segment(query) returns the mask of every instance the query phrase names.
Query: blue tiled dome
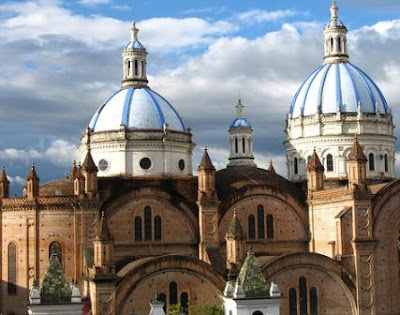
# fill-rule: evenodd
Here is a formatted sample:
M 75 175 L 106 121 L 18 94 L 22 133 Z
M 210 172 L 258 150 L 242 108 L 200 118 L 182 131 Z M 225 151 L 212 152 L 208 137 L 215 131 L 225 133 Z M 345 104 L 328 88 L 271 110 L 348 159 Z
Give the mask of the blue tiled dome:
M 137 49 L 141 50 L 145 50 L 145 47 L 137 40 L 131 40 L 127 45 L 125 48 L 125 50 Z
M 251 126 L 247 119 L 243 118 L 237 118 L 231 123 L 230 127 L 232 128 L 233 127 L 251 127 Z
M 164 124 L 167 123 L 170 130 L 182 131 L 185 132 L 185 127 L 183 122 L 179 115 L 169 102 L 157 93 L 148 88 L 132 88 L 124 89 L 118 91 L 105 103 L 97 110 L 90 122 L 89 127 L 94 132 L 120 129 L 121 124 L 128 129 L 163 129 Z
M 294 98 L 291 105 L 290 114 L 291 118 L 312 115 L 318 113 L 319 106 L 324 114 L 340 112 L 345 113 L 357 112 L 359 106 L 362 113 L 375 113 L 378 111 L 383 114 L 387 114 L 389 110 L 387 103 L 381 91 L 371 78 L 360 69 L 348 62 L 340 62 L 338 63 L 330 63 L 322 65 L 315 70 L 305 81 L 301 86 Z

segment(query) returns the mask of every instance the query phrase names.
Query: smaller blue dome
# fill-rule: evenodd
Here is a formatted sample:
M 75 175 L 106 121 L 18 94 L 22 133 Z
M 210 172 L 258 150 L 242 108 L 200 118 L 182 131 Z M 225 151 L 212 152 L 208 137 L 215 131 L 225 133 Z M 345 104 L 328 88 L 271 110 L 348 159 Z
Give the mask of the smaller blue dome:
M 145 47 L 137 40 L 132 40 L 134 41 L 130 41 L 125 48 L 125 50 L 135 49 L 144 50 L 145 50 Z
M 251 126 L 247 119 L 243 118 L 236 118 L 231 124 L 230 126 L 231 128 L 236 127 L 251 127 Z

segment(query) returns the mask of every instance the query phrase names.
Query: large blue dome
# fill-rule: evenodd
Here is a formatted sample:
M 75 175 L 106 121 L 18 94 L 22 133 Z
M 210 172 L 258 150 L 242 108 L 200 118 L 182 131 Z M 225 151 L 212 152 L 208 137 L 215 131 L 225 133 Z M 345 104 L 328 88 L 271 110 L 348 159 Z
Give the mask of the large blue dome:
M 251 127 L 251 126 L 247 119 L 243 118 L 237 118 L 231 123 L 230 128 L 241 127 Z
M 179 115 L 169 102 L 157 93 L 149 88 L 132 88 L 119 90 L 106 102 L 97 110 L 90 122 L 89 127 L 94 132 L 120 129 L 121 125 L 128 129 L 163 129 L 164 124 L 167 123 L 170 130 L 173 130 L 185 132 L 185 127 L 183 122 Z
M 362 113 L 375 113 L 378 111 L 383 114 L 387 114 L 389 110 L 387 103 L 381 91 L 371 78 L 360 69 L 348 62 L 338 62 L 336 63 L 328 63 L 320 66 L 309 76 L 301 86 L 294 98 L 291 105 L 290 114 L 291 118 L 302 116 L 314 115 L 319 112 L 319 107 L 323 114 L 335 113 L 339 111 L 343 113 L 353 113 L 358 112 L 359 106 Z

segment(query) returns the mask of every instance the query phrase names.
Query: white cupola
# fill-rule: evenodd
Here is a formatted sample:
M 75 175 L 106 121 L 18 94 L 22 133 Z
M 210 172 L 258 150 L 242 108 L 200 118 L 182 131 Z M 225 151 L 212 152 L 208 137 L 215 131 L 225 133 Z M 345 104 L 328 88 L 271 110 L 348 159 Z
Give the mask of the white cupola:
M 236 110 L 237 114 L 235 120 L 231 124 L 229 129 L 230 139 L 230 153 L 228 167 L 235 166 L 252 166 L 256 167 L 256 164 L 252 161 L 254 160 L 253 151 L 253 144 L 252 135 L 253 129 L 248 120 L 243 117 L 243 112 L 244 106 L 239 98 Z
M 194 147 L 191 130 L 186 128 L 180 116 L 173 106 L 161 95 L 148 87 L 148 81 L 146 73 L 146 61 L 147 53 L 146 48 L 138 41 L 138 29 L 134 21 L 131 26 L 131 39 L 123 51 L 123 76 L 121 89 L 117 91 L 101 105 L 91 119 L 87 130 L 81 138 L 80 152 L 82 162 L 89 149 L 98 170 L 98 177 L 169 177 L 192 176 L 192 152 Z
M 136 22 L 132 22 L 131 31 L 131 40 L 125 48 L 122 54 L 123 58 L 123 73 L 122 88 L 137 87 L 146 87 L 148 82 L 146 74 L 147 59 L 147 52 L 145 47 L 139 42 L 138 38 L 138 34 L 139 30 L 136 26 Z
M 347 51 L 347 28 L 339 21 L 337 2 L 333 0 L 331 8 L 331 17 L 330 22 L 324 30 L 324 45 L 325 51 L 323 63 L 304 80 L 294 97 L 286 120 L 286 138 L 285 142 L 288 172 L 288 178 L 293 181 L 301 181 L 306 180 L 306 167 L 315 149 L 324 167 L 326 180 L 347 180 L 348 175 L 347 160 L 352 147 L 354 137 L 356 134 L 368 160 L 367 167 L 367 179 L 384 180 L 395 178 L 395 141 L 393 119 L 390 108 L 383 94 L 375 82 L 362 70 L 351 63 Z

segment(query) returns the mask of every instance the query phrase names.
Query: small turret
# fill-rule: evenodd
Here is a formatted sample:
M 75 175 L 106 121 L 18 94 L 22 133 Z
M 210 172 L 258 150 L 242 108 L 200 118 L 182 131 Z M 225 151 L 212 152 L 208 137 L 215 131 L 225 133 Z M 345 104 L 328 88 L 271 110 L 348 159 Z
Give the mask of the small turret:
M 272 173 L 276 173 L 273 163 L 272 159 L 271 158 L 270 163 L 268 169 L 268 171 Z
M 32 199 L 38 196 L 39 196 L 39 184 L 40 180 L 36 172 L 34 163 L 32 163 L 32 166 L 30 171 L 27 176 L 26 185 L 26 197 L 30 199 Z
M 213 165 L 209 155 L 208 152 L 207 148 L 205 148 L 203 154 L 200 164 L 198 168 L 198 188 L 199 194 L 208 194 L 206 195 L 213 194 L 215 191 L 215 168 Z
M 314 148 L 313 154 L 307 167 L 307 177 L 308 183 L 307 181 L 308 188 L 310 191 L 314 191 L 323 190 L 324 188 L 324 168 Z
M 366 184 L 366 167 L 367 159 L 364 154 L 363 149 L 359 143 L 357 137 L 355 137 L 352 148 L 349 154 L 348 161 L 348 171 L 349 169 L 348 180 L 349 188 L 352 189 L 356 186 L 358 186 L 361 188 L 365 188 Z
M 94 260 L 94 264 L 96 268 L 102 270 L 102 272 L 110 273 L 113 268 L 112 260 L 113 254 L 113 243 L 114 239 L 108 227 L 104 213 L 103 211 L 101 217 L 93 242 L 95 255 Z
M 82 167 L 81 171 L 85 179 L 85 192 L 89 198 L 95 197 L 97 195 L 98 189 L 98 179 L 97 175 L 98 169 L 95 163 L 91 154 L 90 143 L 90 130 L 88 127 L 87 134 L 87 153 L 83 163 L 82 162 Z
M 235 265 L 239 269 L 244 259 L 245 254 L 244 243 L 243 231 L 240 222 L 238 218 L 236 209 L 234 209 L 233 216 L 229 227 L 227 232 L 225 236 L 226 244 L 226 252 L 227 268 L 230 269 Z
M 9 181 L 6 174 L 5 167 L 4 168 L 3 166 L 2 171 L 0 178 L 0 198 L 8 198 L 9 196 Z
M 74 160 L 72 168 L 71 167 L 71 172 L 69 176 L 70 179 L 74 180 L 77 174 L 78 170 L 78 168 L 76 164 L 76 160 Z
M 78 165 L 74 179 L 73 177 L 74 183 L 74 195 L 78 196 L 83 197 L 85 193 L 85 178 L 82 173 L 82 168 L 80 164 Z
M 199 228 L 200 232 L 199 255 L 199 259 L 204 261 L 210 263 L 208 252 L 210 249 L 214 250 L 219 247 L 218 234 L 218 226 L 219 218 L 218 207 L 220 202 L 216 193 L 215 174 L 215 169 L 208 154 L 207 148 L 205 149 L 198 170 L 198 198 L 197 202 L 199 209 Z

